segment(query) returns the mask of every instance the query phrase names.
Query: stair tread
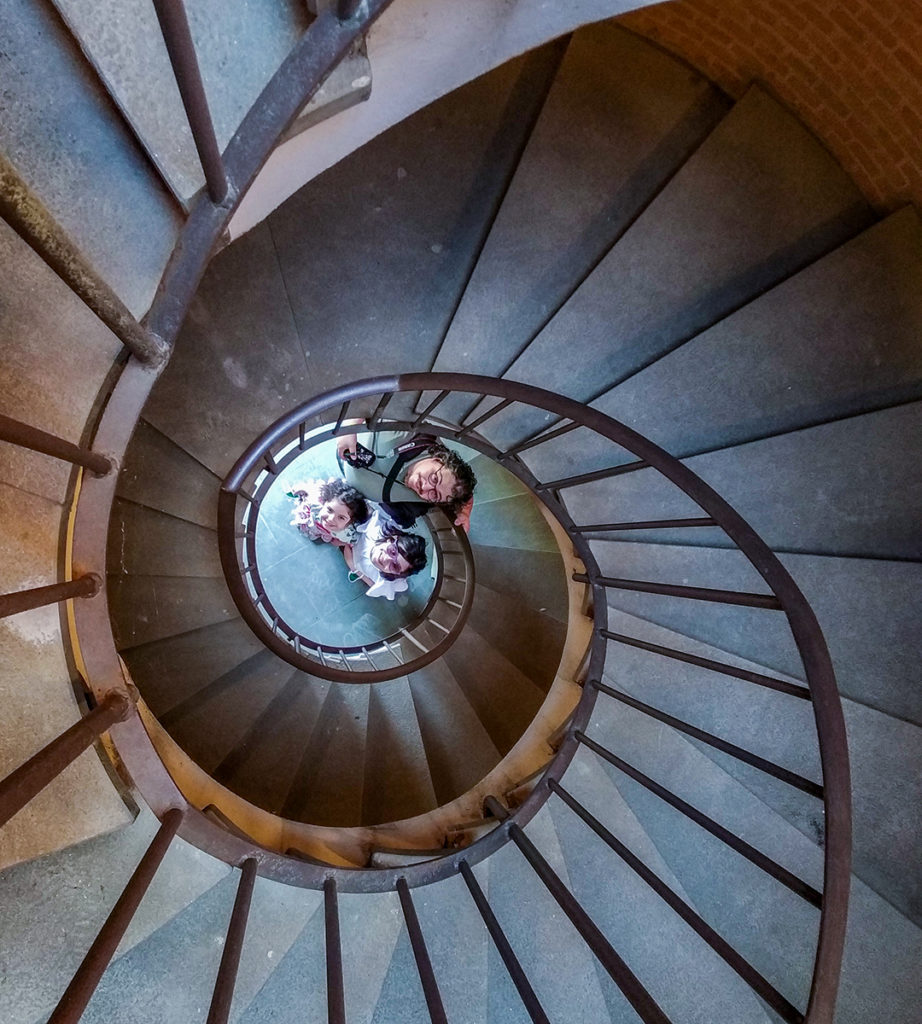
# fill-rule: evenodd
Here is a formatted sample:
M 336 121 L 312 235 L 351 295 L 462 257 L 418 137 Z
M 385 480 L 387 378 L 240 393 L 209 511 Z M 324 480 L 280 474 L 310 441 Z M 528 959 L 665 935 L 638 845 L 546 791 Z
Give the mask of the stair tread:
M 602 990 L 615 984 L 605 974 L 604 981 L 597 975 L 590 950 L 530 868 L 519 850 L 509 843 L 493 855 L 489 863 L 489 902 L 549 1018 L 561 1024 L 583 1024 L 588 1021 L 609 1023 L 610 1017 Z M 487 1021 L 491 1024 L 506 1024 L 507 1007 L 517 1005 L 518 997 L 508 984 L 505 968 L 492 943 L 489 950 Z M 566 885 L 570 884 L 568 869 L 549 811 L 544 807 L 528 825 L 527 833 Z M 520 1013 L 511 1020 L 529 1019 Z M 555 951 L 552 957 L 546 956 L 549 949 Z
M 544 693 L 469 625 L 443 657 L 497 748 L 504 754 L 510 750 L 534 718 L 544 699 Z
M 536 551 L 559 552 L 559 546 L 553 533 L 538 506 L 536 499 L 529 493 L 501 498 L 484 503 L 477 502 L 471 518 L 470 542 L 481 547 L 502 547 Z
M 116 338 L 5 221 L 0 221 L 0 261 L 4 268 L 0 289 L 3 314 L 3 343 L 4 383 L 0 396 L 0 410 L 5 415 L 36 426 L 71 442 L 79 444 L 97 398 L 99 382 L 104 379 L 122 348 Z M 25 485 L 30 493 L 63 503 L 66 497 L 71 468 L 64 462 L 5 443 L 0 458 L 3 481 L 15 485 Z M 67 381 L 67 401 L 61 401 L 61 381 Z M 55 339 L 53 358 L 49 358 L 48 339 Z
M 195 629 L 239 618 L 223 578 L 213 578 L 146 576 L 114 577 L 108 578 L 107 587 L 110 614 L 118 650 L 169 638 Z
M 482 584 L 520 605 L 534 610 L 565 623 L 568 615 L 568 594 L 563 562 L 559 552 L 527 551 L 502 547 L 483 547 L 474 543 L 473 547 L 478 585 Z
M 153 713 L 159 717 L 167 714 L 184 702 L 205 691 L 207 686 L 263 650 L 261 644 L 246 624 L 239 618 L 233 618 L 133 647 L 122 654 L 133 680 Z
M 502 756 L 444 660 L 440 660 L 407 676 L 434 791 L 439 805 L 445 804 L 476 785 L 500 761 Z
M 0 1015 L 11 1024 L 32 1024 L 40 1014 L 47 1014 L 53 1008 L 156 831 L 158 822 L 145 808 L 135 822 L 128 827 L 0 872 L 0 891 L 5 908 L 21 907 L 23 912 L 3 913 L 2 971 L 5 980 L 0 999 Z M 180 840 L 175 840 L 119 947 L 119 956 L 136 947 L 228 874 L 227 866 Z M 40 977 L 22 959 L 22 950 L 30 948 L 45 950 Z M 62 919 L 67 921 L 66 934 L 62 932 Z M 35 900 L 35 892 L 42 892 L 42 900 Z
M 56 0 L 56 4 L 116 101 L 132 123 L 180 196 L 189 197 L 202 187 L 204 178 L 154 8 L 142 2 L 90 3 L 85 0 Z M 222 18 L 208 18 L 204 10 L 191 6 L 188 19 L 219 148 L 222 152 L 251 105 L 309 23 L 307 8 L 294 0 L 265 0 L 226 12 Z M 241 53 L 239 40 L 247 39 L 246 51 Z M 233 64 L 234 74 L 225 73 L 229 62 Z
M 716 1020 L 750 1021 L 754 1024 L 768 1024 L 771 1018 L 744 982 L 610 849 L 567 807 L 552 798 L 549 807 L 567 864 L 573 893 L 590 912 L 593 919 L 669 1019 L 708 1024 Z M 592 788 L 587 785 L 582 802 L 597 817 L 600 806 L 611 831 L 628 846 L 625 831 L 646 848 L 644 860 L 680 897 L 684 893 L 621 796 L 611 797 L 613 787 L 601 767 L 586 760 L 581 765 L 589 776 L 601 776 Z M 621 995 L 609 994 L 608 1006 L 613 1020 L 631 1020 L 633 1015 Z
M 319 713 L 310 731 L 304 730 L 294 749 L 303 755 L 290 784 L 282 811 L 285 816 L 315 824 L 349 826 L 363 824 L 362 813 L 368 720 L 369 687 L 359 685 L 331 683 Z
M 689 458 L 685 464 L 711 485 L 776 550 L 868 558 L 917 560 L 922 549 L 922 536 L 915 510 L 922 502 L 922 469 L 915 454 L 922 431 L 922 400 L 788 433 Z M 677 487 L 650 469 L 567 488 L 563 499 L 577 523 L 601 523 L 624 519 L 638 521 L 705 514 Z M 696 543 L 695 531 L 657 531 L 656 539 L 667 542 Z
M 218 553 L 216 532 L 210 529 L 117 497 L 111 511 L 107 556 L 107 572 L 111 575 L 194 577 L 224 578 Z
M 371 686 L 368 698 L 368 726 L 365 749 L 365 772 L 362 808 L 363 824 L 377 824 L 395 821 L 425 813 L 435 808 L 439 802 L 436 797 L 409 681 L 405 677 Z
M 118 497 L 158 510 L 210 529 L 217 528 L 217 499 L 220 482 L 218 478 L 180 446 L 143 419 L 138 423 L 120 468 L 116 491 Z
M 577 400 L 588 401 L 715 322 L 868 225 L 871 212 L 858 191 L 829 154 L 795 118 L 757 87 L 753 85 L 505 374 L 509 378 L 540 386 L 554 378 L 559 389 Z M 540 428 L 549 418 L 543 414 L 522 412 L 484 425 L 488 438 L 505 444 Z M 573 360 L 573 337 L 579 338 L 579 360 Z
M 566 639 L 566 627 L 559 620 L 527 607 L 509 607 L 508 599 L 503 595 L 479 583 L 469 618 L 470 626 L 475 629 L 497 650 L 544 691 L 549 690 L 555 678 Z
M 279 265 L 291 298 L 291 311 L 307 352 L 315 351 L 318 337 L 324 337 L 324 346 L 345 356 L 342 360 L 312 359 L 311 380 L 316 392 L 328 389 L 360 377 L 429 365 L 480 247 L 484 226 L 512 170 L 536 100 L 533 85 L 554 71 L 547 47 L 497 68 L 416 113 L 368 143 L 356 158 L 338 164 L 285 202 L 267 219 L 278 249 Z M 400 250 L 400 260 L 381 259 L 381 252 Z M 376 269 L 373 276 L 359 269 L 372 263 Z
M 179 211 L 115 111 L 95 76 L 87 72 L 81 51 L 52 11 L 24 0 L 11 0 L 6 12 L 4 50 L 8 64 L 6 83 L 6 115 L 0 128 L 0 145 L 61 227 L 137 317 L 147 309 L 173 247 L 180 225 Z M 53 140 L 57 158 L 49 160 L 49 140 Z
M 661 51 L 610 22 L 584 28 L 575 32 L 433 369 L 500 373 L 542 325 L 725 110 L 726 103 L 710 84 Z M 567 188 L 556 185 L 563 177 Z
M 922 230 L 916 210 L 908 206 L 844 244 L 593 402 L 592 407 L 620 420 L 680 458 L 918 398 L 922 389 L 922 362 L 915 342 L 922 327 Z M 578 431 L 525 453 L 526 464 L 543 480 L 630 462 L 635 457 L 583 431 Z M 681 379 L 681 389 L 670 384 Z

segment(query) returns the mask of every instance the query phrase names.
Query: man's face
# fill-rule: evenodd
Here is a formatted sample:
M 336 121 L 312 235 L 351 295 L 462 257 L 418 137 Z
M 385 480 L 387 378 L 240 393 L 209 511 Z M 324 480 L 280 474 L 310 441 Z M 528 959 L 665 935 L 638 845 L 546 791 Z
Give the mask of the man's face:
M 424 500 L 432 504 L 443 504 L 452 500 L 457 482 L 455 475 L 436 458 L 428 457 L 413 461 L 406 470 L 404 483 Z
M 379 571 L 400 577 L 404 576 L 410 569 L 410 562 L 399 552 L 396 539 L 392 537 L 380 539 L 372 547 L 368 557 Z

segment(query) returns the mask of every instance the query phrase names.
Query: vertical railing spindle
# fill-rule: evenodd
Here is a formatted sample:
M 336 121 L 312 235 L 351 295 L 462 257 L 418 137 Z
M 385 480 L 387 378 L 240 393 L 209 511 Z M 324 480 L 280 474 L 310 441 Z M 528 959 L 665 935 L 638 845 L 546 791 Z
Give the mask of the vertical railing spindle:
M 437 982 L 409 888 L 404 877 L 397 880 L 397 890 L 406 923 L 424 994 L 432 1024 L 448 1024 Z
M 324 897 L 326 971 L 328 1014 L 328 1024 L 346 1024 L 342 954 L 336 882 L 333 878 L 327 878 L 323 885 Z
M 173 808 L 165 814 L 161 826 L 89 950 L 48 1021 L 47 1024 L 77 1024 L 80 1019 L 168 849 L 183 819 L 183 811 Z
M 254 858 L 249 858 L 243 863 L 235 901 L 233 908 L 207 1020 L 207 1024 L 227 1024 L 229 1018 L 251 900 L 256 878 L 258 864 Z

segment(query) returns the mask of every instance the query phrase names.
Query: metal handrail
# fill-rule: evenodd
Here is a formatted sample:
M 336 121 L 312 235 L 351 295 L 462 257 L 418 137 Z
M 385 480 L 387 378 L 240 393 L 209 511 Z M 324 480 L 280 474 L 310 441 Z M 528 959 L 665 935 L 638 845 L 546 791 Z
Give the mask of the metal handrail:
M 440 530 L 430 529 L 438 569 L 426 605 L 400 627 L 370 643 L 349 645 L 320 642 L 287 623 L 272 603 L 259 571 L 256 538 L 256 521 L 263 500 L 278 474 L 306 452 L 336 436 L 336 431 L 353 430 L 355 426 L 343 427 L 341 403 L 335 402 L 319 416 L 337 412 L 336 422 L 322 425 L 307 435 L 305 419 L 279 438 L 271 428 L 249 446 L 229 472 L 220 490 L 218 508 L 218 546 L 227 585 L 240 615 L 265 646 L 291 665 L 315 676 L 353 684 L 368 684 L 398 678 L 436 661 L 450 648 L 463 629 L 472 608 L 475 590 L 474 556 L 464 530 L 449 524 L 464 564 L 460 601 L 451 603 L 452 621 L 447 627 L 433 616 L 447 583 L 458 581 L 457 575 L 446 576 Z M 443 634 L 435 644 L 423 643 L 420 638 L 426 626 L 435 626 Z M 379 668 L 375 656 L 395 659 L 398 664 Z M 396 659 L 393 645 L 405 656 Z

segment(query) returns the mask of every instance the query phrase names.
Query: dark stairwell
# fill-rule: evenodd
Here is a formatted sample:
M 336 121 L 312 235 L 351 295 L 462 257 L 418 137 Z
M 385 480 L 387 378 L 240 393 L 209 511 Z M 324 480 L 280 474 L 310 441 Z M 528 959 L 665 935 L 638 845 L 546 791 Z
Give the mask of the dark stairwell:
M 734 505 L 780 556 L 816 610 L 835 659 L 854 765 L 855 843 L 850 930 L 837 1021 L 911 1021 L 917 1004 L 906 968 L 922 950 L 912 808 L 919 721 L 912 651 L 918 560 L 917 499 L 921 229 L 911 208 L 877 222 L 855 187 L 794 118 L 756 86 L 735 106 L 687 68 L 613 26 L 597 26 L 503 67 L 400 124 L 303 189 L 265 222 L 216 256 L 195 296 L 169 365 L 152 391 L 121 470 L 108 596 L 127 665 L 155 714 L 224 782 L 246 764 L 219 735 L 230 715 L 238 737 L 259 723 L 294 746 L 247 747 L 254 780 L 273 776 L 258 758 L 281 754 L 286 773 L 268 809 L 324 824 L 376 823 L 434 808 L 464 792 L 514 740 L 501 729 L 517 713 L 524 728 L 556 671 L 565 621 L 558 546 L 528 496 L 483 461 L 472 535 L 480 594 L 463 639 L 425 676 L 332 701 L 335 683 L 300 690 L 234 619 L 211 545 L 218 484 L 242 448 L 271 421 L 315 393 L 373 374 L 432 369 L 496 374 L 555 390 L 626 422 L 679 457 Z M 811 708 L 798 694 L 803 670 L 781 618 L 761 610 L 608 587 L 606 674 L 587 735 L 814 886 L 822 887 L 823 812 L 816 798 L 642 712 L 635 702 L 654 706 L 814 781 L 820 778 Z M 818 912 L 583 743 L 562 783 L 799 1008 L 807 1002 Z M 603 576 L 751 592 L 765 585 L 717 526 L 656 528 L 655 522 L 702 515 L 684 493 L 582 427 L 520 452 L 516 466 L 550 483 L 621 464 L 629 471 L 544 493 L 589 530 L 589 548 Z M 554 796 L 525 830 L 673 1020 L 775 1020 L 770 1011 Z M 174 979 L 167 1020 L 197 1019 L 210 991 L 236 881 L 224 865 L 177 842 L 83 1019 L 157 1020 L 164 976 Z M 62 949 L 54 921 L 68 920 L 69 955 L 57 955 L 40 984 L 8 969 L 9 1020 L 44 1020 L 154 828 L 147 810 L 129 828 L 3 872 L 3 901 L 26 900 L 36 884 L 57 898 L 49 913 L 8 919 L 4 962 L 24 943 Z M 510 843 L 474 868 L 551 1021 L 636 1021 L 633 1011 Z M 325 1014 L 322 896 L 258 879 L 233 1013 L 244 1022 Z M 525 1021 L 525 1010 L 459 876 L 412 891 L 450 1021 Z M 348 1021 L 426 1020 L 427 1010 L 396 893 L 340 894 Z M 515 406 L 484 422 L 477 434 L 504 450 L 555 420 Z M 292 796 L 291 781 L 324 768 L 335 787 L 314 805 Z M 184 678 L 222 698 L 183 724 Z M 772 690 L 662 653 L 707 659 L 783 684 Z M 350 820 L 323 822 L 337 784 L 349 791 Z M 307 756 L 320 720 L 333 722 L 322 766 Z M 106 887 L 97 907 L 82 909 L 74 878 Z M 336 717 L 359 724 L 354 748 L 336 751 Z M 459 417 L 474 403 L 449 400 L 444 413 Z M 471 748 L 465 761 L 447 739 Z

